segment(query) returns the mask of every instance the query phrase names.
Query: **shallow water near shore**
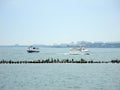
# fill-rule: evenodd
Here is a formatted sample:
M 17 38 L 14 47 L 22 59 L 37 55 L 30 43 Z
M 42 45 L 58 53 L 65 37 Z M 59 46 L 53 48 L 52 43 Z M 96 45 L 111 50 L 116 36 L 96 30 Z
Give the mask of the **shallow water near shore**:
M 56 63 L 58 64 L 10 64 L 4 64 L 0 65 L 0 90 L 120 90 L 120 65 L 118 64 L 67 64 L 60 64 Z

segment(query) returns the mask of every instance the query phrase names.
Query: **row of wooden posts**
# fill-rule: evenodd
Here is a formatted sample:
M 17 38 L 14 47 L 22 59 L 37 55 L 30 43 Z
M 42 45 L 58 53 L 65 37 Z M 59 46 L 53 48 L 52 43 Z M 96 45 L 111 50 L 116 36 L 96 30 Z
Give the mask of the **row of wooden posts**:
M 119 60 L 115 59 L 117 60 L 105 61 L 97 61 L 89 60 L 91 61 L 84 60 L 82 57 L 80 60 L 68 59 L 58 60 L 60 59 L 55 59 L 51 58 L 53 59 L 38 60 L 26 60 L 22 61 L 8 60 L 2 60 L 1 59 L 0 64 L 23 64 L 36 63 L 120 63 L 120 60 Z

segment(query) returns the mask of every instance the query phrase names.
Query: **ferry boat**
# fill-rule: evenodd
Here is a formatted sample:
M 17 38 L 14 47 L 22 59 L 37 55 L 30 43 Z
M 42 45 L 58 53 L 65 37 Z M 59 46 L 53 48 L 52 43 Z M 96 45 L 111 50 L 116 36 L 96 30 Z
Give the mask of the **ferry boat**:
M 27 52 L 30 53 L 35 52 L 39 52 L 39 48 L 32 46 L 30 46 L 27 48 Z

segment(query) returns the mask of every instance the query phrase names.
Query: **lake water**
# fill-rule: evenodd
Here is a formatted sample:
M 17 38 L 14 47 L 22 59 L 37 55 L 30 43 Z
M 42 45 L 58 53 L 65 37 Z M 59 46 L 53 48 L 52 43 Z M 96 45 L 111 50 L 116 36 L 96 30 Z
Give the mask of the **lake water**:
M 0 67 L 0 90 L 120 90 L 120 65 L 118 64 L 74 64 L 76 63 L 71 64 L 67 63 L 68 64 L 60 64 L 56 63 L 58 64 L 10 64 L 1 64 Z
M 106 64 L 86 64 L 66 63 L 54 63 L 50 64 L 44 63 L 46 64 L 0 64 L 0 90 L 120 90 L 120 64 L 110 64 L 112 63 Z M 69 48 L 40 48 L 40 53 L 27 53 L 26 51 L 26 47 L 0 47 L 0 60 L 4 59 L 7 60 L 33 60 L 51 58 L 56 58 L 65 59 L 67 58 L 72 59 L 70 58 L 77 59 L 84 58 L 88 60 L 99 60 L 104 61 L 102 60 L 120 59 L 120 49 L 118 48 L 88 48 L 89 52 L 90 50 L 90 55 L 70 55 L 68 54 L 69 50 Z
M 56 58 L 61 59 L 73 59 L 80 60 L 82 58 L 88 60 L 93 60 L 106 61 L 114 59 L 120 59 L 120 48 L 88 48 L 90 55 L 83 55 L 85 54 L 77 55 L 70 55 L 69 52 L 69 48 L 40 48 L 40 52 L 38 53 L 27 53 L 26 49 L 28 48 L 26 47 L 0 47 L 0 60 L 4 59 L 7 60 L 36 60 L 41 59 L 39 60 L 43 59 L 54 58 L 58 59 Z

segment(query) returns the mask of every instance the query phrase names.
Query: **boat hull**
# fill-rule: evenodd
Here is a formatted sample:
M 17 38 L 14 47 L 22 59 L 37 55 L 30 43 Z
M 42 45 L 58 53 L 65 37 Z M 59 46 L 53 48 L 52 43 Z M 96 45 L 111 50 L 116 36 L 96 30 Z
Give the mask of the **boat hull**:
M 27 50 L 28 53 L 40 52 L 39 51 L 31 50 Z

